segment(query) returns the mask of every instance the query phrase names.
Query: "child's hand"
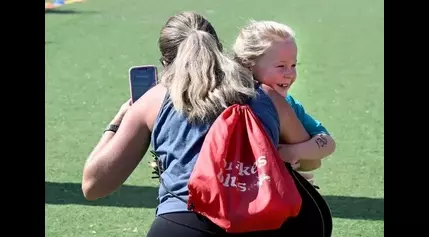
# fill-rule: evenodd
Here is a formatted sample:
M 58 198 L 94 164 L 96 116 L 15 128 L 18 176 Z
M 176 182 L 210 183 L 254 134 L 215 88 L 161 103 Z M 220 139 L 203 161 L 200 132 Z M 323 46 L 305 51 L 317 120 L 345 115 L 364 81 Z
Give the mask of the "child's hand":
M 291 164 L 292 169 L 297 170 L 300 168 L 300 162 L 296 162 L 295 164 Z
M 304 172 L 299 172 L 301 176 L 303 176 L 306 180 L 312 184 L 314 184 L 314 180 L 313 179 L 314 175 L 312 173 Z
M 280 156 L 283 161 L 291 164 L 294 165 L 299 161 L 299 157 L 298 156 L 295 148 L 294 145 L 280 144 L 278 148 L 278 149 Z
M 301 176 L 305 178 L 306 180 L 312 184 L 314 183 L 313 177 L 315 176 L 311 173 L 307 172 L 298 172 Z M 294 170 L 298 170 L 300 167 L 300 162 L 298 162 L 294 164 L 291 164 L 291 166 Z

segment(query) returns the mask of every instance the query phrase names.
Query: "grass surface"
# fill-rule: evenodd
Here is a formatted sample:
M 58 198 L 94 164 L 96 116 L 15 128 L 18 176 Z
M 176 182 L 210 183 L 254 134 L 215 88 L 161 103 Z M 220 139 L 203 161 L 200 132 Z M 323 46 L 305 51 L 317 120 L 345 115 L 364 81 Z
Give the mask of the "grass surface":
M 315 171 L 316 181 L 332 209 L 334 220 L 334 236 L 384 236 L 384 230 L 384 11 L 383 0 L 333 0 L 321 1 L 311 0 L 289 1 L 279 0 L 265 1 L 223 0 L 139 1 L 87 0 L 86 2 L 67 5 L 45 12 L 46 126 L 46 236 L 144 236 L 154 219 L 158 181 L 150 179 L 151 175 L 145 159 L 120 190 L 105 199 L 93 202 L 85 201 L 80 190 L 82 168 L 87 156 L 98 140 L 104 128 L 129 94 L 127 73 L 130 66 L 142 64 L 158 64 L 159 54 L 157 44 L 159 30 L 170 15 L 182 10 L 193 10 L 203 14 L 213 23 L 226 48 L 231 45 L 239 30 L 250 18 L 261 20 L 274 20 L 289 24 L 296 30 L 299 49 L 299 79 L 292 89 L 292 94 L 305 105 L 306 110 L 324 123 L 337 142 L 337 149 L 334 155 L 325 160 L 321 169 Z

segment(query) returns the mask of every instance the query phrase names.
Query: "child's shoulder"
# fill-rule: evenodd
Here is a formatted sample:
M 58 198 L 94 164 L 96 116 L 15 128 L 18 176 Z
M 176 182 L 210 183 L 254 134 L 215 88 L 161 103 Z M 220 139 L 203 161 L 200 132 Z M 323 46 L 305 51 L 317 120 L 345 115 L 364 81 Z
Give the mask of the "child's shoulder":
M 286 99 L 289 104 L 291 104 L 291 106 L 302 106 L 300 102 L 293 97 L 292 95 L 288 94 L 287 93 Z
M 287 99 L 286 100 L 295 112 L 299 119 L 302 114 L 303 114 L 304 110 L 303 105 L 291 95 L 289 94 L 288 93 L 285 99 Z

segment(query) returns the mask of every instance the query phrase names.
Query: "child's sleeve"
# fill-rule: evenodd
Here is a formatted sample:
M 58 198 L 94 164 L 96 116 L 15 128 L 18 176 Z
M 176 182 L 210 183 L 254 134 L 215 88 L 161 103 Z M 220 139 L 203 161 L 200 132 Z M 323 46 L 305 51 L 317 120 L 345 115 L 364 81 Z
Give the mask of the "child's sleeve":
M 323 126 L 321 122 L 315 119 L 310 115 L 306 113 L 304 108 L 302 104 L 298 101 L 294 99 L 291 95 L 287 95 L 286 99 L 287 101 L 291 106 L 294 110 L 298 118 L 299 119 L 310 136 L 313 136 L 318 134 L 323 133 L 330 135 L 326 128 Z

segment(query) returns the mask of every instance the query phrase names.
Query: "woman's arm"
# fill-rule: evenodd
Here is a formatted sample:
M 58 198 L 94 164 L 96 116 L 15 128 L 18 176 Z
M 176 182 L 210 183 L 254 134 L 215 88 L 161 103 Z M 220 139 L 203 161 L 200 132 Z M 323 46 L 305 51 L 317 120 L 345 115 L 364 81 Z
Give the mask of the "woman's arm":
M 135 107 L 132 106 L 125 116 L 116 134 L 111 133 L 102 137 L 102 147 L 96 152 L 91 154 L 84 168 L 82 184 L 82 188 L 85 198 L 89 200 L 94 200 L 105 196 L 116 190 L 129 176 L 137 166 L 144 155 L 149 145 L 150 139 L 150 131 L 144 122 L 139 119 L 138 112 Z
M 89 157 L 93 157 L 96 154 L 108 143 L 115 133 L 111 131 L 107 131 L 102 134 L 102 136 L 100 140 L 89 156 Z M 114 125 L 119 126 L 121 123 L 123 118 L 131 104 L 131 100 L 129 100 L 123 104 L 120 108 L 118 112 L 109 124 L 110 125 Z M 87 162 L 90 160 L 88 158 Z
M 83 172 L 82 188 L 85 198 L 89 200 L 94 200 L 110 194 L 123 184 L 140 162 L 149 147 L 151 131 L 156 115 L 162 102 L 163 95 L 165 95 L 165 90 L 154 87 L 150 90 L 128 109 L 120 124 L 119 128 L 117 132 L 107 132 L 102 137 L 99 143 L 89 157 L 85 165 Z

